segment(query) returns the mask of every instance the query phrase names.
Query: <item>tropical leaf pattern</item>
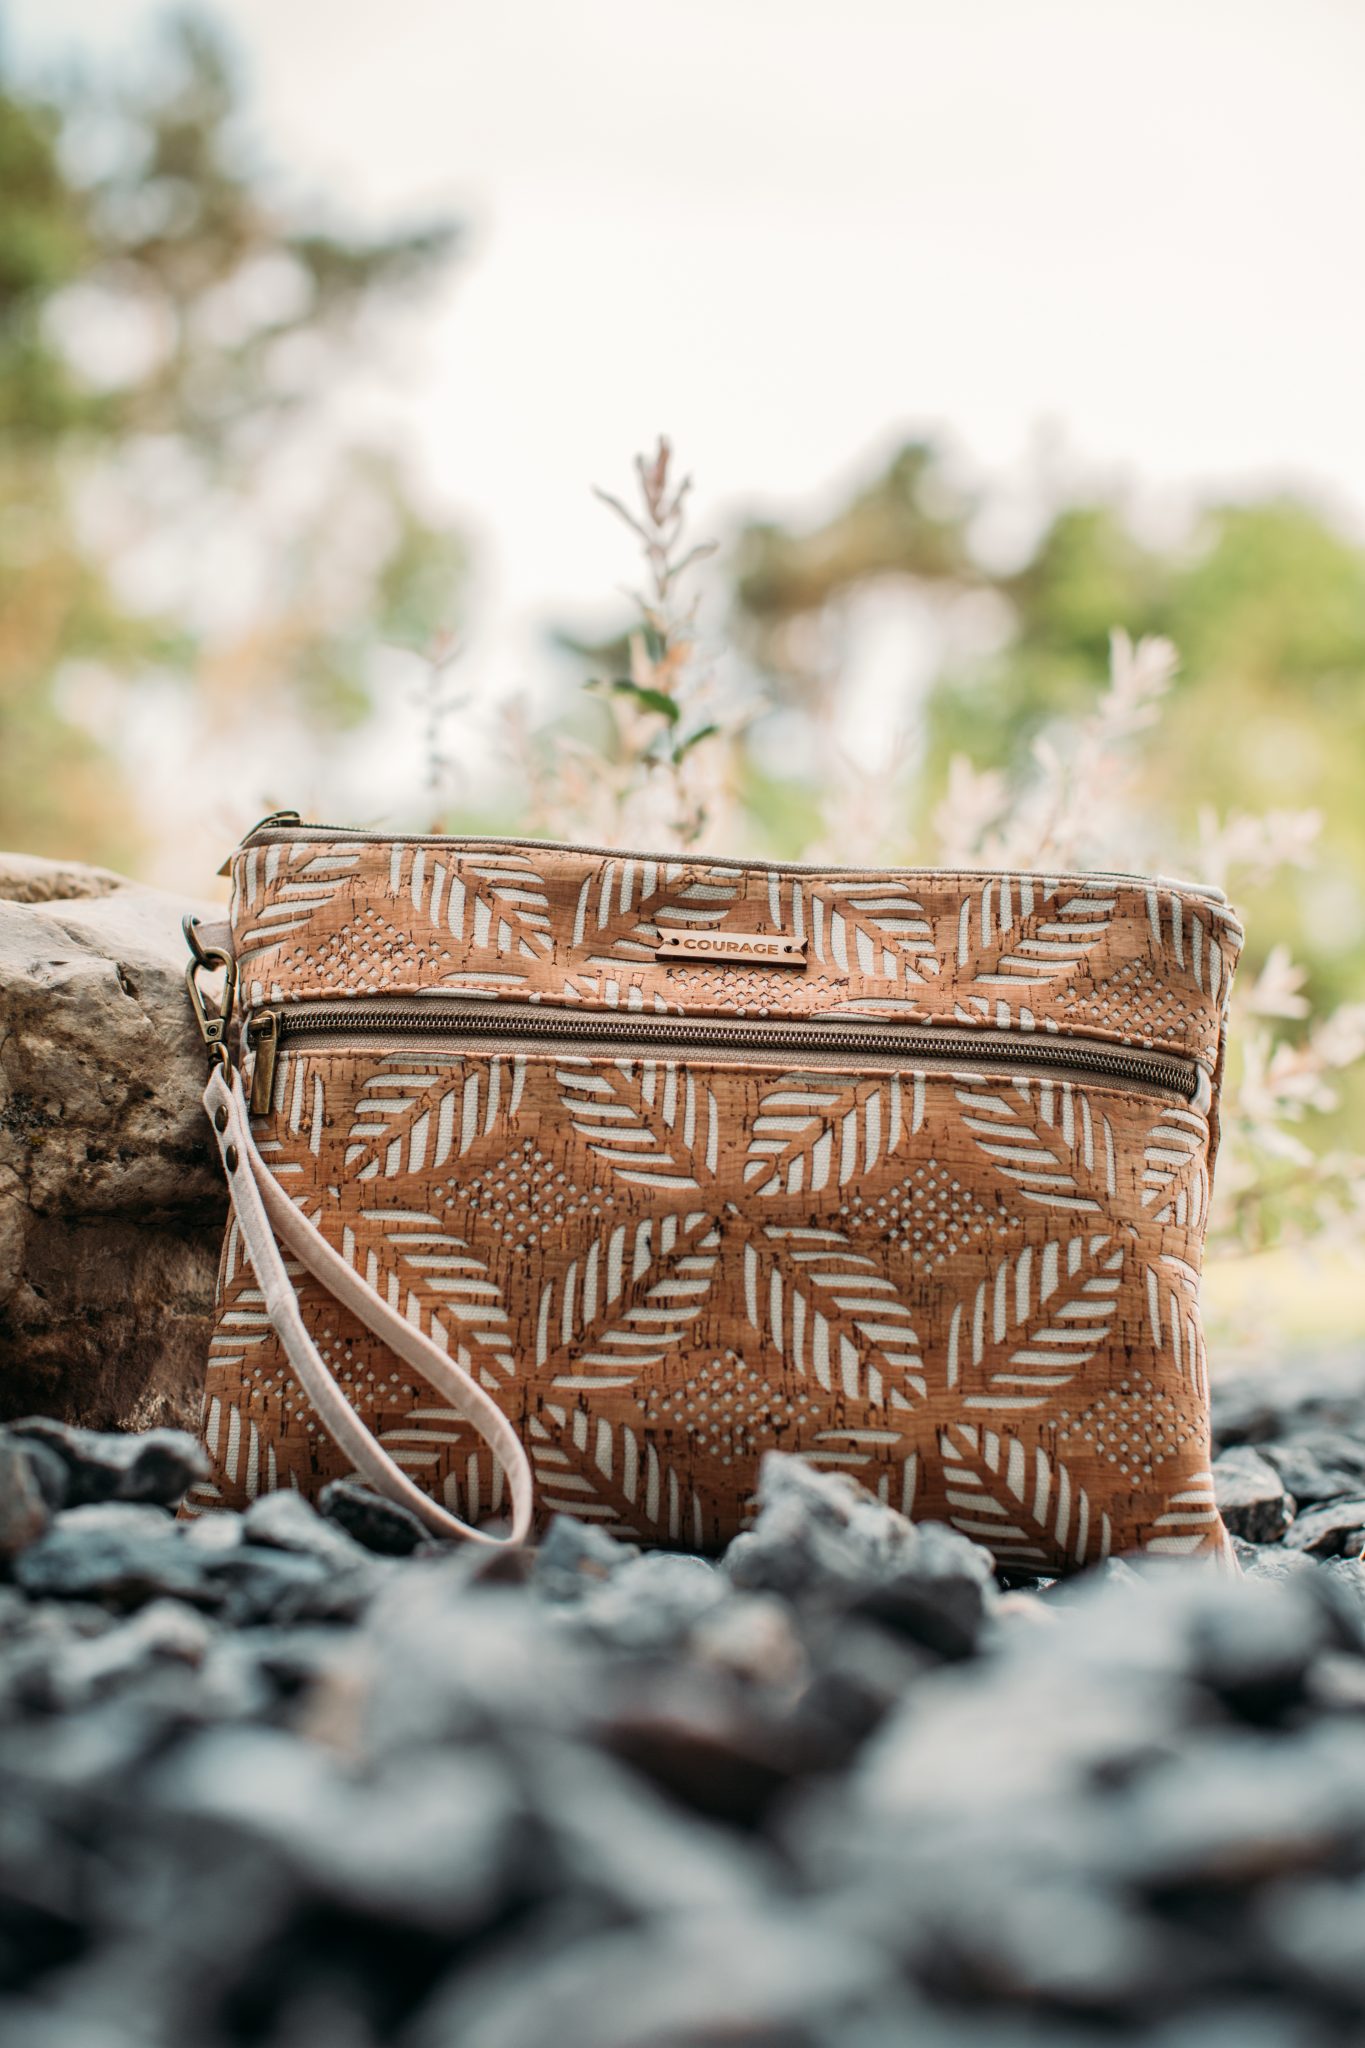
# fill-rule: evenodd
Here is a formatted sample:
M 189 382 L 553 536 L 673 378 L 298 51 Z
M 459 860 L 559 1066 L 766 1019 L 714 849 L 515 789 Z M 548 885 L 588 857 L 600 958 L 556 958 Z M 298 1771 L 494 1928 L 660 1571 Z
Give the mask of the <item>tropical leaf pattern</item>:
M 572 947 L 583 954 L 588 965 L 614 978 L 633 963 L 652 963 L 659 944 L 659 926 L 705 930 L 724 922 L 739 891 L 732 871 L 724 867 L 696 868 L 682 862 L 606 856 L 599 867 L 582 878 L 574 908 Z
M 1024 875 L 990 877 L 963 898 L 958 913 L 953 957 L 960 980 L 983 987 L 1015 988 L 1020 983 L 1039 985 L 1074 976 L 1108 932 L 1119 901 L 1112 886 L 1106 881 Z
M 859 1082 L 852 1086 L 826 1073 L 789 1073 L 765 1088 L 752 1126 L 743 1170 L 745 1187 L 757 1196 L 821 1194 L 833 1187 L 843 1188 L 882 1168 L 923 1126 L 926 1098 L 925 1075 L 912 1073 Z
M 466 1059 L 457 1071 L 416 1051 L 383 1061 L 375 1066 L 365 1096 L 356 1104 L 343 1162 L 347 1175 L 360 1183 L 381 1177 L 391 1179 L 430 1170 L 434 1174 L 451 1170 L 456 1162 L 476 1161 L 500 1129 L 501 1115 L 516 1119 L 527 1068 L 523 1058 Z M 315 1071 L 305 1084 L 306 1064 L 285 1052 L 277 1068 L 280 1097 L 289 1104 L 290 1128 L 295 1129 L 295 1099 L 310 1093 L 314 1128 L 321 1113 L 321 1086 Z
M 1151 1209 L 1155 1221 L 1201 1232 L 1206 1221 L 1210 1190 L 1208 1163 L 1209 1133 L 1207 1119 L 1197 1111 L 1170 1104 L 1148 1131 L 1144 1147 L 1141 1198 L 1144 1207 Z
M 679 1193 L 699 1193 L 703 1184 L 713 1183 L 720 1165 L 721 1113 L 716 1089 L 703 1070 L 673 1061 L 583 1061 L 556 1067 L 561 1102 L 572 1132 L 586 1143 L 594 1161 L 630 1185 Z
M 960 1082 L 956 1090 L 964 1125 L 994 1172 L 1013 1185 L 1023 1200 L 1073 1214 L 1100 1214 L 1117 1197 L 1117 1156 L 1114 1129 L 1102 1091 L 1089 1092 L 1070 1082 L 1013 1078 L 1002 1081 Z
M 1188 1158 L 1204 1156 L 1205 1120 L 1122 1090 L 913 1071 L 896 1077 L 751 1071 L 697 1061 L 317 1051 L 287 1052 L 261 1143 L 284 1184 L 367 1281 L 489 1388 L 523 1431 L 544 1511 L 578 1513 L 634 1540 L 713 1547 L 742 1526 L 761 1455 L 776 1448 L 854 1475 L 902 1511 L 944 1517 L 1018 1568 L 1062 1569 L 1118 1549 L 1216 1547 L 1208 1506 L 1207 1379 L 1197 1300 L 1198 1218 Z M 205 1429 L 218 1466 L 210 1498 L 232 1501 L 273 1483 L 311 1487 L 342 1468 L 294 1389 L 234 1230 L 227 1240 Z M 504 1485 L 485 1448 L 299 1275 L 304 1310 L 351 1397 L 399 1462 L 457 1513 L 496 1513 Z M 883 1214 L 866 1196 L 923 1175 L 939 1207 Z
M 857 1250 L 843 1232 L 821 1228 L 766 1225 L 758 1237 L 747 1236 L 743 1248 L 744 1311 L 749 1325 L 797 1378 L 814 1384 L 833 1402 L 870 1411 L 906 1410 L 927 1391 L 920 1344 L 910 1311 L 877 1261 Z
M 1044 1408 L 1079 1375 L 1106 1343 L 1117 1315 L 1125 1255 L 1124 1244 L 1108 1235 L 1076 1236 L 1026 1243 L 1018 1253 L 984 1274 L 972 1297 L 955 1302 L 948 1318 L 945 1380 L 949 1389 L 960 1389 L 964 1411 L 1019 1412 Z
M 829 874 L 703 860 L 581 853 L 491 842 L 358 842 L 287 836 L 237 856 L 234 923 L 249 1003 L 403 989 L 702 1014 L 866 1014 L 1075 1032 L 1184 1050 L 1206 1074 L 1195 1103 L 1098 1079 L 1038 1079 L 977 1065 L 890 1073 L 677 1057 L 623 1059 L 581 1049 L 459 1054 L 435 1045 L 285 1044 L 258 1143 L 281 1183 L 356 1270 L 495 1395 L 528 1446 L 542 1514 L 570 1513 L 640 1542 L 714 1549 L 746 1523 L 760 1459 L 774 1449 L 853 1476 L 902 1513 L 948 1521 L 1018 1570 L 1057 1571 L 1131 1550 L 1216 1551 L 1223 1542 L 1209 1479 L 1208 1383 L 1197 1296 L 1222 1010 L 1240 933 L 1215 899 L 1110 878 Z M 204 1423 L 215 1471 L 198 1501 L 236 1504 L 275 1484 L 311 1491 L 346 1468 L 293 1383 L 235 1228 L 226 1237 Z M 302 1274 L 295 1275 L 306 1320 L 344 1391 L 395 1458 L 452 1511 L 477 1519 L 505 1506 L 504 1476 L 471 1431 Z M 655 958 L 660 931 L 780 932 L 805 948 L 800 969 Z
M 1198 1269 L 1191 1259 L 1163 1251 L 1144 1269 L 1152 1352 L 1162 1368 L 1162 1377 L 1183 1388 L 1198 1409 L 1208 1401 L 1208 1370 L 1198 1303 Z
M 787 877 L 773 870 L 766 875 L 769 928 L 805 944 L 816 967 L 845 979 L 884 984 L 890 995 L 938 978 L 942 965 L 935 949 L 932 925 L 923 905 L 906 880 L 886 874 L 836 876 L 825 879 Z
M 1036 1438 L 965 1423 L 950 1426 L 940 1434 L 949 1522 L 961 1532 L 987 1545 L 1002 1564 L 1045 1568 L 1099 1561 L 1110 1555 L 1115 1543 L 1112 1519 L 1068 1465 L 1049 1455 Z
M 1123 878 L 904 871 L 815 873 L 765 864 L 603 853 L 518 842 L 335 839 L 319 829 L 244 847 L 233 859 L 234 925 L 245 993 L 252 1004 L 377 991 L 457 990 L 604 1007 L 734 1014 L 905 1013 L 926 1021 L 1030 1029 L 1081 1028 L 1096 1037 L 1186 1051 L 1213 1072 L 1241 928 L 1214 894 Z M 708 966 L 657 958 L 660 927 L 780 934 L 804 946 L 804 965 Z

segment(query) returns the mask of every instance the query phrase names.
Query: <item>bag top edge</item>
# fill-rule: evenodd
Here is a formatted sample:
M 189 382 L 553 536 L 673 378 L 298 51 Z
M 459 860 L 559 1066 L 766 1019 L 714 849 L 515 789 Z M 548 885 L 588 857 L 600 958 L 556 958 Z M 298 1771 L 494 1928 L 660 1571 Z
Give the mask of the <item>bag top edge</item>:
M 427 845 L 479 852 L 549 852 L 658 863 L 695 863 L 753 873 L 857 876 L 998 878 L 1109 883 L 1164 890 L 1220 906 L 1231 913 L 1226 894 L 1218 885 L 1164 875 L 1122 871 L 1057 868 L 1032 870 L 991 866 L 932 867 L 917 865 L 870 867 L 831 861 L 799 862 L 759 856 L 744 858 L 716 854 L 704 849 L 645 850 L 580 842 L 491 834 L 452 834 L 408 833 L 301 821 L 287 824 L 270 821 L 254 828 L 241 839 L 235 853 L 268 844 L 349 839 L 375 844 Z

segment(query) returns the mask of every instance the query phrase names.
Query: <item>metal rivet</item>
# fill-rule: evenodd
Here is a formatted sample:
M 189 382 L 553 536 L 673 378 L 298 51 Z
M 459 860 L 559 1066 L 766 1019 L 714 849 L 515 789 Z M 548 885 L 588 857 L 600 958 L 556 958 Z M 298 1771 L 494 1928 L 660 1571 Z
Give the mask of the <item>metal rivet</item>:
M 229 1173 L 235 1173 L 239 1163 L 239 1155 L 235 1145 L 228 1145 L 224 1156 L 226 1168 Z
M 225 1107 L 219 1106 L 214 1115 L 214 1121 L 215 1127 L 220 1133 L 226 1129 L 228 1121 L 228 1114 Z

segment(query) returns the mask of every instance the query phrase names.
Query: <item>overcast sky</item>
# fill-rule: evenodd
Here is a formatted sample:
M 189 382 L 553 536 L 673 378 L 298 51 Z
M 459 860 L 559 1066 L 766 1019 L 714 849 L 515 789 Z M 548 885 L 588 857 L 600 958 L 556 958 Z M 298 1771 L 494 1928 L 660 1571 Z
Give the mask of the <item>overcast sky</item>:
M 1365 262 L 1365 6 L 1349 0 L 551 0 L 234 0 L 210 8 L 238 42 L 265 151 L 291 184 L 376 221 L 451 206 L 473 224 L 468 256 L 389 407 L 407 425 L 433 488 L 483 536 L 480 658 L 509 676 L 530 653 L 537 621 L 588 607 L 630 571 L 623 540 L 587 496 L 587 483 L 622 479 L 632 450 L 666 427 L 697 474 L 703 512 L 816 506 L 905 431 L 941 427 L 983 467 L 1017 465 L 1042 428 L 1059 433 L 1082 463 L 1165 487 L 1291 478 L 1365 509 Z M 68 49 L 132 53 L 153 9 L 136 0 L 11 0 L 8 42 L 25 63 Z

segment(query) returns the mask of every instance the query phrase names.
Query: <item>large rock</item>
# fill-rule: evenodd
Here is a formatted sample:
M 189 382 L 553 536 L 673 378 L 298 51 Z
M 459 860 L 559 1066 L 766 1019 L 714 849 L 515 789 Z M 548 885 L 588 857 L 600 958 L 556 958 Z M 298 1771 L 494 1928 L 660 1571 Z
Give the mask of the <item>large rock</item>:
M 1336 1500 L 1310 1510 L 1299 1518 L 1290 1529 L 1284 1540 L 1288 1548 L 1325 1558 L 1348 1554 L 1357 1554 L 1349 1539 L 1365 1530 L 1365 1498 Z
M 97 1428 L 196 1423 L 225 1198 L 201 1103 L 206 1061 L 183 989 L 184 946 L 179 923 L 186 909 L 215 913 L 101 870 L 0 853 L 0 1420 L 38 1412 Z
M 1217 1506 L 1225 1526 L 1233 1534 L 1256 1543 L 1277 1543 L 1284 1535 L 1297 1507 L 1278 1470 L 1249 1446 L 1232 1446 L 1221 1453 L 1212 1466 Z
M 142 1433 L 103 1433 L 75 1428 L 49 1418 L 28 1417 L 0 1435 L 18 1439 L 32 1457 L 36 1447 L 56 1457 L 60 1468 L 60 1505 L 70 1507 L 111 1500 L 169 1506 L 177 1505 L 194 1481 L 208 1475 L 208 1456 L 196 1438 L 185 1432 L 157 1429 Z
M 761 1510 L 753 1527 L 731 1544 L 724 1566 L 734 1584 L 746 1590 L 812 1598 L 834 1612 L 865 1615 L 901 1629 L 911 1639 L 949 1659 L 972 1651 L 997 1598 L 989 1553 L 956 1532 L 937 1523 L 912 1524 L 841 1474 L 820 1472 L 799 1459 L 769 1453 L 761 1468 L 758 1495 Z

